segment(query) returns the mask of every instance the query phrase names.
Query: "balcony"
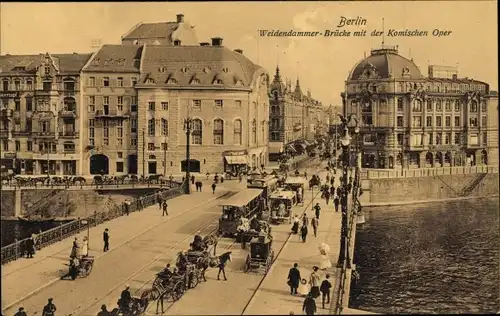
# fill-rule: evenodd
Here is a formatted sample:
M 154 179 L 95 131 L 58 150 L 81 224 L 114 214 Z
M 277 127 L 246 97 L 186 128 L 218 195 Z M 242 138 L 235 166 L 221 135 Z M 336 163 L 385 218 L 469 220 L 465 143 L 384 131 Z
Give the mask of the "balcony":
M 75 111 L 71 110 L 67 110 L 63 109 L 64 110 L 59 111 L 59 116 L 63 118 L 76 118 L 76 114 Z
M 23 131 L 13 131 L 12 133 L 14 137 L 19 136 L 28 136 L 32 135 L 32 131 L 25 130 Z
M 79 132 L 71 131 L 65 131 L 67 132 L 63 132 L 59 134 L 59 137 L 62 138 L 75 138 L 79 137 Z
M 54 138 L 55 136 L 55 132 L 34 132 L 33 135 L 34 137 L 39 138 Z
M 105 119 L 120 119 L 129 118 L 129 113 L 125 113 L 114 110 L 114 111 L 108 110 L 110 111 L 101 110 L 97 110 L 95 113 L 95 118 L 100 119 L 98 118 Z

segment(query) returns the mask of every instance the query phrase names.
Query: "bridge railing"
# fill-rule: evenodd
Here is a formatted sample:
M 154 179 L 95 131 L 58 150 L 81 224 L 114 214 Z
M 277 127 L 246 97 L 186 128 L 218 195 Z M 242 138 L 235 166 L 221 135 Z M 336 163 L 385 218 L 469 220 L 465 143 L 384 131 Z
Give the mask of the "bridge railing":
M 403 178 L 426 177 L 444 175 L 474 174 L 483 173 L 499 173 L 499 167 L 495 165 L 480 165 L 478 166 L 464 166 L 446 167 L 428 168 L 398 169 L 364 169 L 362 173 L 362 178 L 367 179 Z
M 159 198 L 166 199 L 171 199 L 183 194 L 182 185 L 178 182 L 173 182 L 173 187 L 144 196 L 137 198 L 130 202 L 130 206 L 126 201 L 119 206 L 114 208 L 108 212 L 99 212 L 95 211 L 93 215 L 86 218 L 80 218 L 51 229 L 37 235 L 35 242 L 35 246 L 38 250 L 77 234 L 84 230 L 102 223 L 127 214 L 127 207 L 129 212 L 133 212 L 158 203 Z M 18 259 L 24 257 L 25 253 L 27 249 L 26 245 L 29 238 L 20 240 L 1 248 L 1 265 Z

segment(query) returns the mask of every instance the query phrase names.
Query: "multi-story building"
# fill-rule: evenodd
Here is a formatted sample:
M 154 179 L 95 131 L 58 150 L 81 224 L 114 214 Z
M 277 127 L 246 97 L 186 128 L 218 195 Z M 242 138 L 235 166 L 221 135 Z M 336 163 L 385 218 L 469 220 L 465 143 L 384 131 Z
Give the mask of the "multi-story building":
M 47 53 L 38 55 L 6 55 L 0 56 L 0 72 L 1 90 L 0 94 L 2 155 L 1 159 L 2 171 L 11 170 L 18 174 L 41 174 L 76 175 L 81 167 L 79 154 L 80 148 L 79 137 L 80 113 L 80 70 L 89 58 L 91 54 L 51 54 Z
M 498 164 L 498 94 L 492 91 L 487 83 L 467 78 L 459 78 L 457 68 L 429 66 L 429 77 L 424 77 L 414 62 L 398 54 L 397 46 L 371 50 L 371 55 L 354 66 L 346 82 L 346 92 L 342 93 L 344 114 L 356 116 L 361 126 L 361 132 L 358 138 L 358 145 L 363 147 L 362 166 L 373 168 L 415 168 L 464 165 Z
M 322 114 L 324 110 L 322 104 L 318 101 L 312 98 L 309 90 L 306 95 L 302 92 L 299 79 L 297 79 L 295 89 L 292 90 L 292 85 L 290 81 L 283 83 L 278 66 L 274 78 L 270 86 L 269 96 L 271 109 L 270 110 L 270 119 L 269 150 L 272 160 L 278 157 L 280 153 L 289 151 L 296 152 L 297 150 L 296 146 L 301 146 L 303 149 L 313 141 L 316 134 L 321 132 L 320 129 L 323 124 Z
M 81 139 L 80 154 L 83 159 L 82 174 L 122 174 L 137 173 L 137 146 L 138 126 L 137 122 L 138 104 L 137 93 L 135 86 L 140 78 L 140 65 L 143 46 L 127 45 L 104 45 L 91 57 L 82 70 L 82 88 L 83 94 L 81 119 Z
M 139 174 L 169 173 L 177 173 L 186 169 L 186 138 L 184 120 L 188 118 L 192 119 L 190 139 L 190 169 L 194 172 L 219 172 L 241 165 L 256 167 L 267 164 L 269 101 L 268 97 L 269 77 L 265 70 L 248 59 L 241 50 L 232 51 L 222 45 L 222 38 L 212 38 L 212 45 L 185 46 L 145 45 L 143 51 L 142 72 L 140 84 L 135 85 L 138 91 L 138 126 L 140 134 L 138 140 Z

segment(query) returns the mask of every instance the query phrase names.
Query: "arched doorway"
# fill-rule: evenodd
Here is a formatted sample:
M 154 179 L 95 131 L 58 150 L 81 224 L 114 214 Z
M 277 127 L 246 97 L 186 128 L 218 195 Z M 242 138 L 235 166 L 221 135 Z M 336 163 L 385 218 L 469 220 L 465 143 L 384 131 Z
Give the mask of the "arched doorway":
M 435 156 L 435 165 L 438 167 L 443 167 L 443 156 L 441 152 L 437 152 Z
M 194 159 L 190 159 L 189 162 L 189 166 L 190 172 L 200 172 L 200 163 L 199 161 Z M 181 172 L 186 172 L 188 167 L 188 165 L 187 160 L 183 160 L 182 162 L 181 160 Z
M 446 152 L 444 158 L 444 165 L 447 166 L 451 166 L 452 160 L 452 156 L 451 152 Z
M 137 166 L 138 168 L 137 161 L 137 155 L 133 154 L 129 154 L 127 158 L 127 162 L 128 174 L 137 174 Z
M 153 174 L 157 174 L 157 167 L 156 156 L 154 155 L 149 155 L 148 160 L 149 158 L 148 165 L 148 174 L 153 175 Z
M 487 151 L 483 149 L 481 153 L 481 163 L 485 165 L 489 164 L 488 163 L 488 155 Z
M 109 174 L 109 160 L 107 156 L 102 154 L 95 154 L 90 157 L 90 174 Z
M 403 161 L 403 155 L 402 153 L 398 153 L 396 159 L 396 164 L 401 167 L 402 167 Z
M 426 155 L 425 160 L 426 167 L 432 167 L 433 165 L 433 158 L 434 158 L 432 153 L 430 152 L 429 151 Z

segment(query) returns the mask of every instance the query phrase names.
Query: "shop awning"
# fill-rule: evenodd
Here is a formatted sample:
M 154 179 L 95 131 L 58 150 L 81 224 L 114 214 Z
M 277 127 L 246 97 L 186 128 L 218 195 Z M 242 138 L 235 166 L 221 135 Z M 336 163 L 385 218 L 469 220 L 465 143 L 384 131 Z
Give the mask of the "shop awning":
M 282 153 L 283 151 L 283 142 L 270 142 L 269 141 L 268 146 L 269 153 L 273 154 Z
M 237 165 L 246 165 L 247 163 L 247 157 L 243 155 L 236 155 L 234 156 L 225 156 L 225 158 L 228 164 Z

